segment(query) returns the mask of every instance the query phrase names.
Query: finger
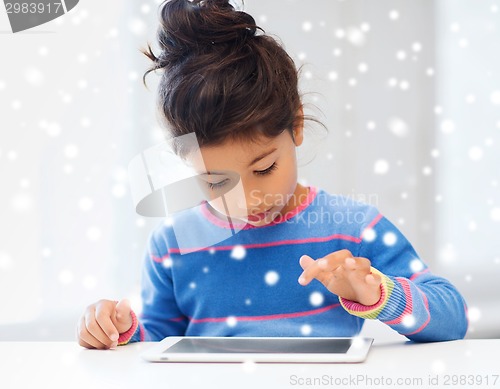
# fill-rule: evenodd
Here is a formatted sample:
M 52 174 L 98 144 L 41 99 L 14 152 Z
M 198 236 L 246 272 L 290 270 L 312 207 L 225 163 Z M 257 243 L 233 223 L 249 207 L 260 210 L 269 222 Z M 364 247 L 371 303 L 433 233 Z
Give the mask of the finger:
M 111 318 L 112 321 L 117 330 L 120 334 L 125 332 L 131 328 L 133 322 L 131 314 L 131 307 L 129 299 L 123 299 L 116 305 L 115 310 L 115 314 Z
M 381 278 L 378 274 L 370 273 L 365 276 L 365 280 L 368 285 L 375 286 L 379 286 L 381 283 Z
M 119 337 L 118 331 L 110 318 L 115 315 L 115 309 L 116 303 L 108 303 L 98 304 L 95 311 L 95 317 L 96 321 L 100 328 L 101 328 L 102 332 L 99 332 L 100 335 L 104 334 L 107 338 L 102 340 L 99 338 L 100 341 L 106 344 L 111 345 L 111 343 L 117 341 Z
M 305 269 L 301 275 L 298 280 L 299 284 L 304 286 L 310 283 L 314 278 L 326 285 L 330 281 L 328 280 L 332 277 L 332 273 L 338 268 L 329 268 L 324 265 L 329 266 L 328 262 L 317 260 L 313 263 L 312 263 Z
M 299 283 L 304 286 L 308 284 L 311 280 L 315 278 L 324 284 L 328 284 L 333 272 L 341 265 L 343 265 L 346 257 L 352 258 L 352 253 L 348 250 L 340 250 L 335 252 L 331 253 L 324 257 L 317 260 L 312 263 L 307 267 L 299 278 Z
M 80 338 L 78 342 L 80 346 L 90 349 L 94 349 L 95 347 L 87 343 L 81 339 Z
M 356 260 L 355 259 L 351 257 L 346 257 L 344 261 L 344 266 L 346 270 L 356 270 L 357 266 Z
M 299 263 L 302 268 L 303 269 L 305 270 L 308 266 L 315 262 L 315 260 L 311 257 L 307 255 L 302 255 L 299 260 Z
M 88 331 L 85 317 L 82 317 L 79 327 L 78 332 L 79 342 L 82 346 L 90 348 L 104 349 L 108 347 L 96 338 Z
M 107 347 L 111 346 L 113 342 L 103 330 L 97 321 L 95 307 L 85 316 L 85 325 L 87 330 L 90 334 L 92 336 L 98 341 L 102 344 Z
M 345 263 L 345 258 L 353 258 L 352 254 L 349 250 L 340 250 L 329 254 L 324 257 L 317 260 L 319 266 L 324 269 L 328 269 L 332 270 Z

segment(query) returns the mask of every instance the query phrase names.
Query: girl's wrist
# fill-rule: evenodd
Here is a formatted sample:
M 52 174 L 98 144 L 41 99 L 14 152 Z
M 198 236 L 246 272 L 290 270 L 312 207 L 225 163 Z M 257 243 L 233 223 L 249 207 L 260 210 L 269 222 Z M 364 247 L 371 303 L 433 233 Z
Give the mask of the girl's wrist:
M 118 339 L 118 345 L 122 345 L 128 343 L 137 329 L 139 325 L 139 323 L 135 313 L 132 309 L 130 312 L 132 319 L 132 324 L 130 328 L 130 329 L 123 333 L 121 333 Z

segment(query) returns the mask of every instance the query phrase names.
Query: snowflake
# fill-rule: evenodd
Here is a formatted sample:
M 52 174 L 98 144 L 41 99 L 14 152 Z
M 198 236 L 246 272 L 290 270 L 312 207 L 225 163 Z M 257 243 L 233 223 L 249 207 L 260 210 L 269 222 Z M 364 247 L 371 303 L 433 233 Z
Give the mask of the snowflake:
M 363 31 L 355 27 L 352 27 L 348 29 L 347 36 L 348 41 L 353 45 L 358 47 L 364 45 L 364 44 L 366 40 L 365 35 Z
M 384 244 L 388 246 L 393 246 L 397 241 L 397 237 L 395 233 L 391 232 L 388 232 L 384 234 L 383 239 Z
M 383 175 L 387 173 L 389 169 L 389 164 L 386 160 L 382 159 L 380 159 L 376 161 L 374 165 L 374 173 L 379 175 Z
M 67 159 L 73 159 L 77 157 L 79 153 L 79 151 L 78 146 L 77 146 L 74 144 L 68 144 L 64 149 L 64 153 Z
M 63 271 L 59 272 L 58 278 L 60 283 L 64 285 L 68 285 L 68 284 L 72 283 L 74 276 L 73 278 L 73 273 L 69 270 L 61 270 Z
M 335 36 L 339 39 L 343 39 L 345 36 L 345 31 L 342 29 L 337 29 L 335 32 Z
M 88 228 L 87 232 L 87 236 L 89 240 L 94 241 L 96 241 L 100 239 L 102 234 L 100 229 L 97 227 L 93 226 L 93 227 Z
M 328 73 L 328 78 L 330 81 L 334 81 L 338 79 L 338 74 L 336 72 L 332 71 Z
M 429 166 L 424 166 L 422 170 L 422 174 L 426 176 L 428 176 L 432 174 L 432 168 Z
M 388 80 L 388 86 L 392 88 L 397 86 L 398 84 L 398 80 L 396 78 L 392 78 Z
M 444 361 L 440 360 L 436 360 L 432 362 L 431 367 L 432 372 L 436 374 L 441 374 L 445 372 L 446 370 L 446 365 Z
M 81 211 L 87 212 L 88 211 L 91 209 L 92 209 L 94 203 L 93 202 L 89 197 L 84 197 L 80 199 L 78 205 Z
M 366 228 L 368 229 L 365 229 L 362 236 L 363 240 L 367 242 L 371 242 L 375 240 L 377 235 L 376 234 L 375 230 L 371 228 Z
M 309 300 L 310 304 L 314 306 L 318 306 L 322 305 L 324 301 L 324 297 L 322 293 L 316 291 L 316 292 L 311 293 Z
M 406 122 L 399 118 L 391 118 L 388 124 L 390 131 L 395 135 L 399 137 L 405 137 L 408 133 L 409 129 L 408 126 Z
M 312 23 L 308 21 L 305 21 L 302 25 L 302 29 L 304 32 L 308 32 L 311 31 L 312 27 Z
M 399 12 L 396 10 L 391 10 L 389 13 L 389 18 L 392 20 L 398 20 L 399 18 Z
M 128 26 L 130 31 L 134 34 L 136 35 L 140 35 L 143 34 L 146 28 L 146 26 L 144 22 L 140 19 L 136 18 L 131 21 L 130 21 Z
M 230 327 L 235 327 L 237 324 L 237 318 L 234 316 L 229 316 L 226 320 L 226 324 Z
M 360 27 L 361 31 L 366 32 L 370 31 L 370 27 L 371 28 L 369 24 L 367 23 L 362 23 Z
M 246 249 L 241 245 L 235 245 L 231 251 L 230 257 L 237 260 L 243 260 L 246 256 Z
M 451 263 L 452 262 L 456 259 L 457 255 L 457 253 L 455 247 L 451 244 L 447 244 L 445 247 L 440 250 L 440 254 L 439 257 L 440 261 L 447 263 Z
M 13 197 L 11 202 L 12 206 L 12 209 L 19 212 L 26 212 L 30 211 L 33 207 L 34 203 L 34 200 L 32 196 L 28 194 L 22 193 L 23 194 L 18 194 Z
M 88 275 L 83 278 L 82 283 L 83 287 L 88 290 L 92 290 L 96 287 L 98 282 L 96 276 L 92 275 Z
M 466 96 L 465 100 L 468 104 L 472 104 L 476 102 L 476 96 L 472 94 L 470 94 Z
M 396 53 L 396 58 L 401 61 L 404 61 L 405 60 L 407 56 L 405 51 L 401 50 Z
M 279 280 L 279 274 L 275 271 L 268 271 L 265 275 L 265 277 L 264 278 L 266 283 L 270 286 L 272 286 L 276 284 Z
M 355 348 L 360 348 L 364 347 L 365 343 L 364 339 L 360 336 L 355 336 L 352 340 L 352 347 Z
M 114 184 L 112 188 L 112 195 L 117 198 L 121 198 L 124 197 L 127 192 L 127 189 L 125 185 L 121 184 Z
M 301 326 L 301 334 L 305 336 L 307 336 L 311 334 L 312 332 L 312 327 L 310 325 L 306 324 Z
M 490 96 L 490 100 L 492 104 L 496 105 L 500 105 L 500 90 L 495 90 L 497 91 L 492 92 Z
M 371 131 L 375 130 L 376 126 L 376 123 L 372 121 L 371 121 L 366 124 L 367 129 Z
M 416 320 L 414 316 L 410 314 L 406 315 L 405 315 L 402 320 L 402 325 L 408 328 L 410 328 L 414 326 L 416 322 Z
M 490 218 L 494 221 L 499 222 L 500 220 L 500 207 L 496 207 L 492 209 L 490 213 Z
M 456 33 L 460 31 L 460 27 L 459 23 L 455 22 L 450 25 L 450 31 L 454 33 Z
M 410 262 L 410 268 L 413 273 L 416 273 L 421 271 L 424 269 L 424 265 L 421 260 L 417 259 L 415 259 Z
M 7 253 L 2 251 L 0 251 L 0 269 L 7 269 L 11 267 L 13 263 L 11 256 Z
M 401 90 L 408 90 L 410 86 L 409 82 L 405 80 L 404 80 L 400 81 L 400 82 L 399 86 Z
M 455 131 L 455 126 L 454 122 L 448 119 L 447 120 L 443 120 L 441 123 L 441 131 L 445 134 L 449 134 Z
M 422 46 L 421 43 L 418 42 L 414 42 L 412 45 L 412 50 L 415 52 L 419 52 L 422 50 Z
M 34 86 L 38 86 L 42 85 L 44 81 L 44 77 L 42 73 L 39 69 L 34 68 L 30 68 L 26 70 L 25 74 L 25 78 L 28 83 Z
M 86 89 L 88 86 L 88 82 L 85 80 L 79 80 L 77 84 L 78 88 L 81 89 Z

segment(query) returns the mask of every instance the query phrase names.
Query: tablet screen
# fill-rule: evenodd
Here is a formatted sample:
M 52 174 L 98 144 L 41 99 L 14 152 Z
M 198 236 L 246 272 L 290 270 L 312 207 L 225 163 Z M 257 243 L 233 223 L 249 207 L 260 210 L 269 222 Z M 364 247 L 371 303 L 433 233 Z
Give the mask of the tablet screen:
M 297 354 L 312 353 L 330 353 L 343 354 L 348 351 L 352 343 L 352 339 L 319 339 L 309 338 L 305 339 L 301 338 L 293 339 L 261 339 L 257 338 L 253 339 L 224 338 L 216 339 L 190 339 L 182 339 L 164 351 L 164 353 L 277 353 L 282 354 L 293 353 Z

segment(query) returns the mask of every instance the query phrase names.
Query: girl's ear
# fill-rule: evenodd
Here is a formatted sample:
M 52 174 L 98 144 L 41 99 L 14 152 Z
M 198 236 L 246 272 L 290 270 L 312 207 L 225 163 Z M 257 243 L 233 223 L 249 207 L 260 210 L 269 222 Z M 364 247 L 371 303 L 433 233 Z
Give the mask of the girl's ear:
M 303 109 L 302 104 L 297 112 L 296 119 L 296 124 L 293 130 L 293 138 L 294 142 L 297 147 L 301 145 L 303 142 L 303 132 L 304 122 Z

